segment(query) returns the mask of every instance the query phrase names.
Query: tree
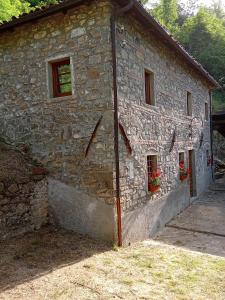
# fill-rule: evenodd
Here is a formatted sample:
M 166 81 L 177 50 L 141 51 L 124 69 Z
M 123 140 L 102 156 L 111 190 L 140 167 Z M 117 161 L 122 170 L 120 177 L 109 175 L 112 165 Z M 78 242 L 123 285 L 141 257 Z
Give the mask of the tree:
M 178 7 L 177 0 L 160 0 L 160 4 L 151 10 L 151 14 L 164 26 L 172 32 L 175 32 L 176 30 L 176 24 L 178 17 Z
M 177 36 L 178 39 L 184 46 L 209 72 L 211 74 L 223 85 L 224 84 L 225 70 L 225 31 L 224 24 L 223 20 L 219 18 L 209 10 L 205 8 L 201 8 L 197 14 L 186 21 L 181 28 Z M 225 94 L 221 92 L 217 91 L 214 96 L 214 106 L 217 108 L 223 104 L 225 110 Z
M 166 26 L 175 24 L 176 21 L 178 17 L 178 11 L 177 0 L 161 0 L 162 6 L 162 14 L 164 22 Z
M 199 0 L 188 0 L 186 1 L 180 1 L 178 4 L 178 21 L 179 26 L 182 26 L 187 19 L 191 17 L 195 14 L 199 7 Z
M 17 16 L 21 14 L 21 13 L 28 12 L 29 10 L 29 3 L 26 2 L 21 0 L 0 0 L 0 22 L 11 20 L 12 16 Z
M 179 33 L 177 36 L 178 39 L 191 54 L 198 59 L 217 80 L 224 76 L 225 72 L 225 33 L 223 21 L 219 19 L 214 15 L 212 15 L 206 8 L 201 8 L 197 14 L 197 15 L 192 17 L 187 20 L 181 28 Z
M 224 7 L 222 1 L 223 0 L 214 0 L 212 5 L 211 8 L 212 12 L 216 15 L 216 17 L 220 19 L 224 19 L 225 17 Z
M 0 22 L 6 21 L 10 20 L 13 16 L 18 16 L 23 13 L 27 13 L 34 7 L 46 6 L 52 4 L 56 4 L 60 1 L 58 0 L 0 0 Z
M 27 0 L 27 2 L 31 5 L 29 6 L 33 7 L 47 6 L 51 4 L 56 4 L 60 1 L 58 0 Z

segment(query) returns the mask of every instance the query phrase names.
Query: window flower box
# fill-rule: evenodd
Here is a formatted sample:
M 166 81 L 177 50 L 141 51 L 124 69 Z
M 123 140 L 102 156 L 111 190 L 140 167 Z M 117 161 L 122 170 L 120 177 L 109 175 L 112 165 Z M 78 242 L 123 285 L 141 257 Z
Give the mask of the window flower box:
M 153 172 L 150 179 L 149 187 L 149 191 L 152 193 L 157 193 L 155 192 L 159 191 L 161 184 L 161 175 L 160 171 L 155 171 L 157 172 Z
M 190 172 L 188 168 L 186 168 L 183 161 L 181 161 L 179 165 L 179 175 L 180 179 L 182 182 L 188 179 Z
M 212 162 L 212 158 L 209 156 L 207 160 L 207 166 L 212 166 L 213 165 Z

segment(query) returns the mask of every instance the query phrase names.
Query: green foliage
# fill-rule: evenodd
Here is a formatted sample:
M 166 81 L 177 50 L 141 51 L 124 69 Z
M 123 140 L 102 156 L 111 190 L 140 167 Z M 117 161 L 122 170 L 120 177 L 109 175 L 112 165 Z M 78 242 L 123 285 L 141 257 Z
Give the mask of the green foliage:
M 169 30 L 172 32 L 176 32 L 177 28 L 176 24 L 178 19 L 178 7 L 177 0 L 160 0 L 160 4 L 153 9 L 152 10 L 151 12 L 154 17 L 164 26 Z
M 183 25 L 180 29 L 177 35 L 178 39 L 184 46 L 215 78 L 222 84 L 221 80 L 225 75 L 225 28 L 223 19 L 217 17 L 216 14 L 212 14 L 211 11 L 204 8 L 201 8 L 198 13 L 194 16 L 189 18 Z M 225 109 L 225 94 L 219 91 L 214 93 L 214 97 L 213 106 L 214 110 L 218 110 Z
M 225 109 L 225 91 L 214 91 L 213 94 L 213 112 L 224 111 Z
M 174 25 L 178 17 L 178 13 L 177 8 L 178 8 L 177 4 L 177 0 L 161 0 L 162 12 L 162 14 L 163 20 L 166 26 Z
M 177 36 L 179 40 L 192 55 L 198 59 L 213 74 L 218 80 L 225 74 L 225 55 L 224 57 L 225 49 L 225 28 L 222 21 L 205 9 L 201 8 L 196 16 L 189 18 L 183 25 Z
M 55 4 L 59 1 L 57 0 L 0 0 L 0 23 L 4 21 L 8 21 L 9 20 L 14 16 L 18 16 L 23 13 L 27 13 L 34 7 L 46 6 L 50 4 Z
M 39 7 L 52 4 L 56 4 L 60 1 L 56 0 L 27 0 L 27 1 L 30 5 L 32 7 Z
M 11 20 L 12 16 L 17 16 L 21 14 L 21 13 L 28 12 L 29 10 L 29 3 L 26 2 L 21 0 L 0 0 L 0 22 Z
M 214 94 L 213 109 L 218 110 L 225 109 L 225 15 L 221 0 L 215 0 L 213 6 L 209 8 L 200 7 L 197 12 L 197 1 L 193 0 L 189 0 L 189 5 L 185 7 L 180 4 L 182 3 L 177 4 L 175 0 L 161 0 L 160 4 L 151 11 L 151 12 L 161 24 L 167 27 L 187 50 L 190 53 L 208 70 L 210 74 L 224 86 L 224 91 L 216 91 Z

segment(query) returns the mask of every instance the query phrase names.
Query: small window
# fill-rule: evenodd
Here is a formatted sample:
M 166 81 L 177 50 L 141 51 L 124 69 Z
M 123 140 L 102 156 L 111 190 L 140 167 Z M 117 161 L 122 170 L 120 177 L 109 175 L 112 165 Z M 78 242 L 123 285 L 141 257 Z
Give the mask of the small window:
M 52 83 L 53 93 L 53 97 L 58 97 L 67 96 L 72 94 L 72 90 L 71 73 L 70 59 L 63 59 L 65 60 L 55 62 L 51 64 L 52 68 Z
M 145 100 L 146 104 L 151 105 L 155 105 L 154 96 L 154 74 L 151 72 L 147 70 L 145 70 Z
M 206 101 L 205 106 L 205 120 L 208 121 L 209 119 L 209 113 L 208 104 Z
M 179 155 L 179 165 L 182 163 L 184 163 L 184 152 L 180 152 Z
M 211 157 L 209 153 L 209 150 L 206 150 L 206 155 L 207 163 L 207 167 L 211 165 Z
M 186 103 L 187 106 L 187 116 L 192 116 L 192 94 L 189 92 L 187 92 L 187 100 L 186 98 L 187 104 Z
M 179 155 L 179 178 L 181 182 L 182 180 L 182 182 L 186 180 L 187 180 L 189 173 L 189 171 L 185 165 L 185 161 L 184 152 L 180 152 Z
M 150 192 L 150 187 L 151 179 L 153 172 L 157 172 L 157 156 L 155 155 L 151 155 L 147 156 L 147 167 L 148 183 L 148 189 Z

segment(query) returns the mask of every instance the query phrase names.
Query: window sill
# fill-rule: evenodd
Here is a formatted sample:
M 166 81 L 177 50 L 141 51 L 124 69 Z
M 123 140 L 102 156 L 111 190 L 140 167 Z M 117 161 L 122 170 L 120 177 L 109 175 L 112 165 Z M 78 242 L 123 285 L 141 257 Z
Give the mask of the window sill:
M 74 99 L 75 95 L 71 94 L 73 95 L 69 95 L 60 97 L 50 97 L 48 98 L 48 102 L 59 102 L 69 100 Z
M 158 107 L 155 105 L 145 104 L 145 103 L 141 105 L 138 106 L 141 107 L 149 111 L 159 112 L 159 107 Z

